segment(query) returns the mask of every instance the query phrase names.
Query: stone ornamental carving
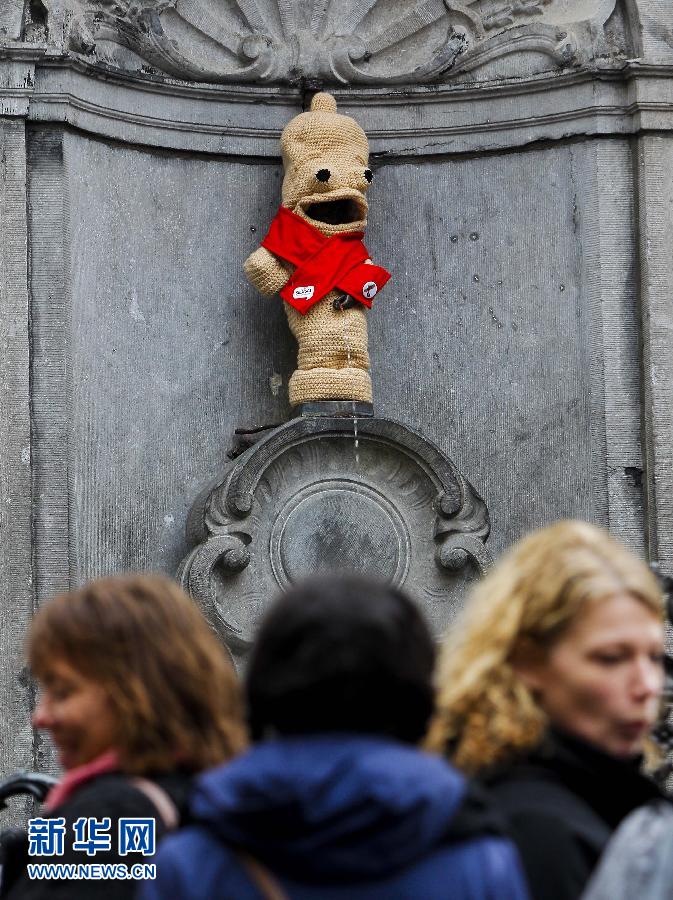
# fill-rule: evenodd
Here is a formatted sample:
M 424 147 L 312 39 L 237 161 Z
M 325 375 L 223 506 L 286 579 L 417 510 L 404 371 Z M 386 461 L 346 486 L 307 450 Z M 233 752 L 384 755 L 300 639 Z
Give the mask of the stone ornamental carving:
M 259 617 L 278 591 L 310 574 L 349 571 L 377 576 L 410 590 L 439 634 L 463 601 L 465 585 L 491 563 L 484 544 L 490 529 L 487 507 L 464 476 L 432 443 L 399 423 L 387 419 L 306 416 L 261 433 L 260 439 L 231 463 L 214 486 L 207 489 L 196 502 L 189 517 L 188 538 L 195 547 L 181 565 L 179 577 L 234 653 L 242 654 L 251 644 Z
M 527 51 L 546 54 L 555 65 L 581 64 L 580 39 L 601 28 L 615 8 L 616 0 L 421 0 L 388 4 L 378 0 L 306 0 L 297 3 L 286 0 L 131 0 L 46 0 L 57 21 L 60 17 L 69 50 L 107 65 L 121 65 L 111 48 L 121 46 L 136 54 L 136 70 L 147 70 L 148 66 L 178 79 L 219 83 L 285 83 L 318 82 L 352 84 L 431 83 L 478 68 L 505 55 Z

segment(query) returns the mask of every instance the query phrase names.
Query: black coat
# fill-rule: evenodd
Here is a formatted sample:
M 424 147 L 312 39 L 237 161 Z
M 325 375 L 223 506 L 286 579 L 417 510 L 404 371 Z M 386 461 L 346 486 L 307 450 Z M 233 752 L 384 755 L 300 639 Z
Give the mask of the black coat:
M 580 895 L 610 836 L 625 817 L 636 808 L 662 795 L 655 783 L 639 771 L 640 760 L 622 761 L 604 753 L 592 745 L 553 729 L 539 747 L 527 755 L 482 776 L 481 780 L 495 804 L 509 822 L 511 835 L 518 847 L 528 879 L 533 900 L 576 900 Z
M 64 855 L 57 857 L 42 857 L 28 860 L 35 863 L 79 863 L 124 864 L 130 867 L 135 864 L 151 862 L 150 858 L 137 853 L 119 856 L 117 844 L 117 822 L 120 817 L 154 818 L 156 822 L 156 837 L 158 842 L 165 829 L 159 813 L 149 798 L 133 784 L 130 776 L 109 772 L 83 784 L 62 805 L 42 817 L 64 817 L 66 828 Z M 141 882 L 132 880 L 30 880 L 25 869 L 6 896 L 11 900 L 129 900 L 135 896 Z M 74 838 L 72 824 L 81 816 L 111 819 L 112 850 L 98 852 L 93 856 L 74 851 L 71 845 Z M 184 774 L 171 774 L 151 778 L 170 795 L 184 821 L 191 787 L 191 776 Z M 12 852 L 17 856 L 26 851 L 27 840 L 23 848 L 17 846 Z

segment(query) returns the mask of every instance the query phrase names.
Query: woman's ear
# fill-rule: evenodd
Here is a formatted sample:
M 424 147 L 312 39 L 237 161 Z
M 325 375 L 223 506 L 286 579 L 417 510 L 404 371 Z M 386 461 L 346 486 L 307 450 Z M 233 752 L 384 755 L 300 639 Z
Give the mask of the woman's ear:
M 515 673 L 529 690 L 533 693 L 538 693 L 543 687 L 546 664 L 546 651 L 542 646 L 531 638 L 520 637 L 510 658 L 510 664 Z

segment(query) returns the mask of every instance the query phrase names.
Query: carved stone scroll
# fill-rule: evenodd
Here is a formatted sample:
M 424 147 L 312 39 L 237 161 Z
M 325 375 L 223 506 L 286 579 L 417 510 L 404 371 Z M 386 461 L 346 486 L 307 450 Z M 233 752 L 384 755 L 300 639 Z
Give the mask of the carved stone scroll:
M 419 601 L 436 633 L 442 631 L 462 602 L 466 585 L 491 563 L 485 544 L 490 529 L 486 506 L 467 480 L 439 449 L 415 432 L 392 420 L 308 417 L 295 419 L 262 435 L 261 439 L 230 464 L 214 487 L 209 487 L 196 502 L 189 517 L 188 537 L 195 546 L 181 565 L 179 577 L 234 653 L 242 654 L 252 642 L 258 620 L 275 594 L 306 576 L 346 571 L 377 576 L 406 589 Z
M 353 0 L 339 4 L 325 0 L 308 0 L 302 4 L 267 0 L 91 0 L 49 0 L 55 11 L 66 7 L 63 23 L 70 50 L 110 65 L 105 45 L 117 45 L 132 51 L 139 60 L 138 68 L 149 66 L 178 79 L 222 83 L 298 83 L 302 81 L 351 84 L 431 83 L 471 70 L 509 54 L 531 51 L 548 56 L 553 66 L 566 66 L 581 61 L 578 34 L 601 28 L 614 9 L 617 0 L 418 0 L 414 2 L 385 3 L 380 0 Z

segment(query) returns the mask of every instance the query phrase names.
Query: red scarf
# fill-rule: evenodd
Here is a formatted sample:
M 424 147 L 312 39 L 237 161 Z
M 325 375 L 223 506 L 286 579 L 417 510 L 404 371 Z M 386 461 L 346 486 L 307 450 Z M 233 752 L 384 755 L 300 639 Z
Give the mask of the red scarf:
M 342 233 L 327 238 L 314 226 L 287 208 L 280 207 L 262 244 L 267 249 L 275 255 L 297 267 L 280 293 L 282 298 L 303 314 L 335 288 L 353 297 L 369 309 L 375 295 L 389 280 L 390 274 L 380 266 L 364 263 L 370 257 L 361 239 L 365 232 Z
M 67 771 L 64 776 L 49 792 L 44 803 L 44 809 L 50 812 L 62 804 L 83 784 L 103 774 L 119 770 L 119 758 L 116 750 L 109 750 L 88 763 L 74 768 Z

